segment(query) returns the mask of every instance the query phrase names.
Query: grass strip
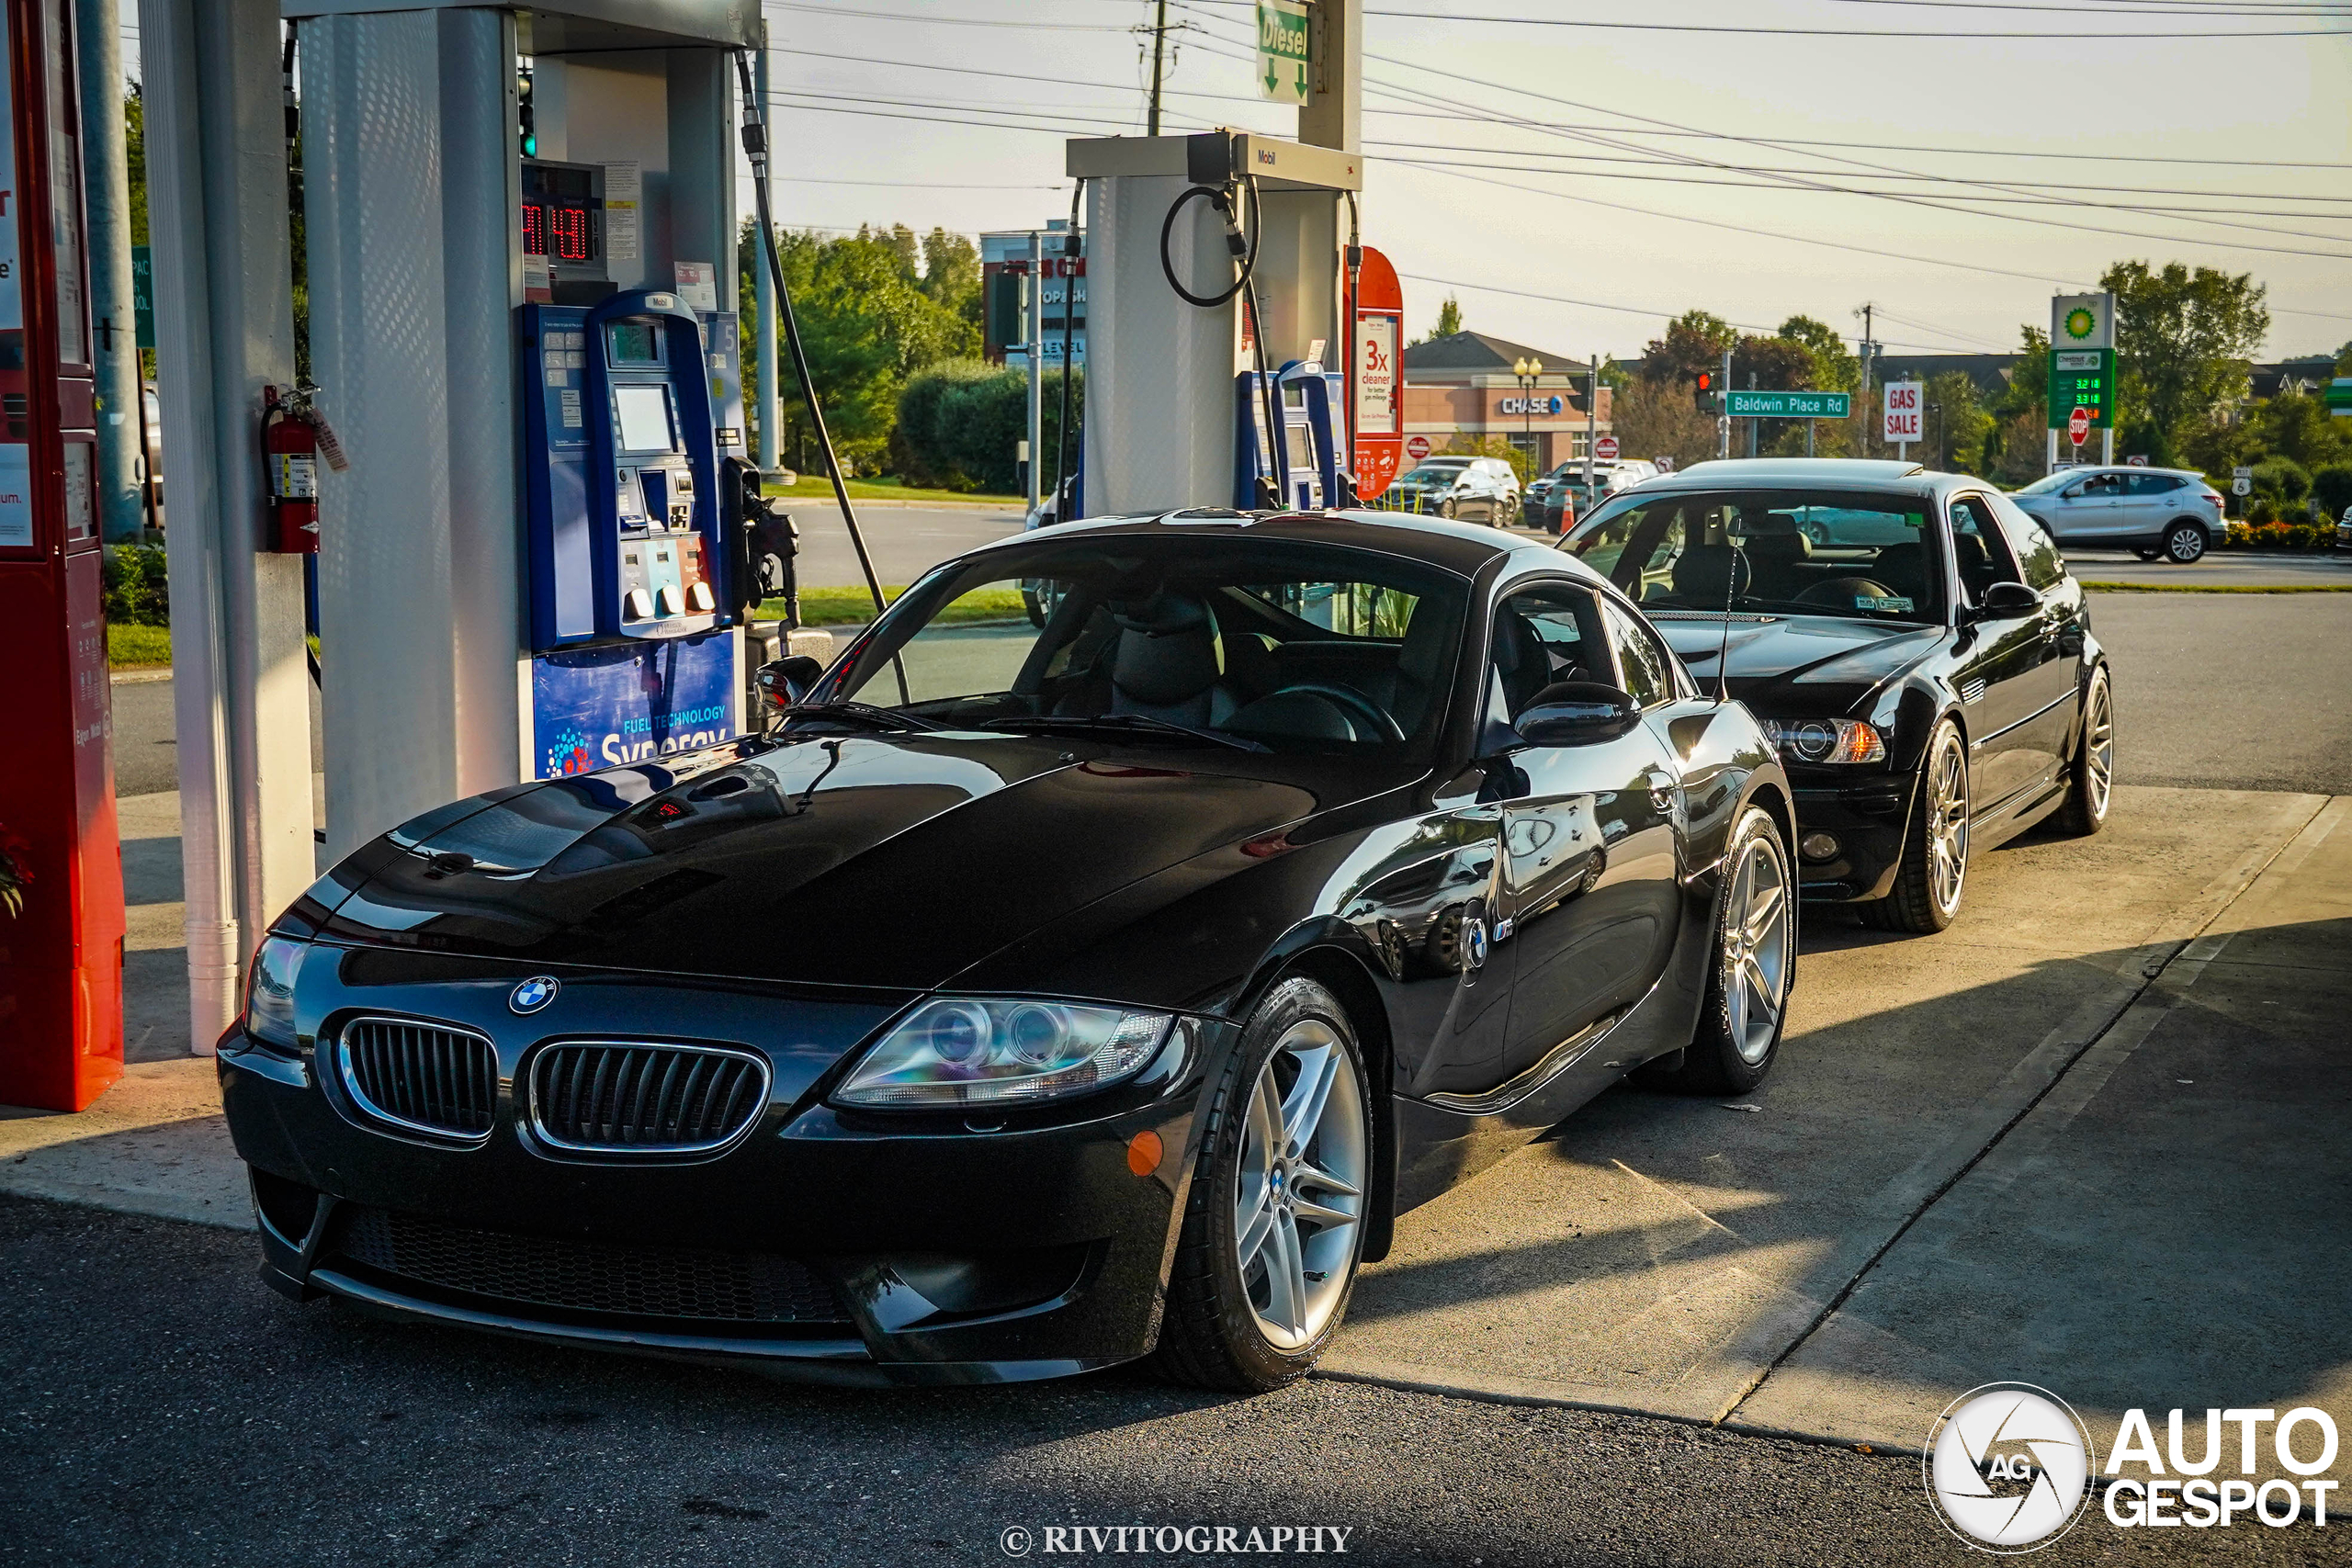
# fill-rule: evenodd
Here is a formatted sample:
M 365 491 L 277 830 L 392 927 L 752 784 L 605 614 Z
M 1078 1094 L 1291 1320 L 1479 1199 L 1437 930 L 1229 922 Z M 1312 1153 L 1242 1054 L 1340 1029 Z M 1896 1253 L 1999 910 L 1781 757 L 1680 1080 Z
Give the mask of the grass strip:
M 2245 585 L 2206 584 L 2153 584 L 2131 582 L 2085 581 L 2080 585 L 2087 591 L 2133 593 L 2256 594 L 2327 593 L 2352 592 L 2352 584 Z
M 167 666 L 172 662 L 170 627 L 158 626 L 109 624 L 107 628 L 108 663 L 113 668 Z
M 800 591 L 802 625 L 811 626 L 863 626 L 876 618 L 871 595 L 863 586 L 806 587 Z M 1018 590 L 992 589 L 968 592 L 935 615 L 934 625 L 1001 621 L 1023 617 L 1026 610 Z M 784 599 L 765 600 L 753 614 L 757 619 L 781 619 L 786 610 Z M 907 585 L 884 585 L 885 602 L 894 602 Z
M 849 479 L 845 487 L 852 500 L 982 503 L 1025 511 L 1025 497 L 967 492 L 905 486 L 895 479 Z M 835 503 L 831 483 L 821 474 L 801 475 L 793 486 L 766 485 L 766 495 L 800 502 Z

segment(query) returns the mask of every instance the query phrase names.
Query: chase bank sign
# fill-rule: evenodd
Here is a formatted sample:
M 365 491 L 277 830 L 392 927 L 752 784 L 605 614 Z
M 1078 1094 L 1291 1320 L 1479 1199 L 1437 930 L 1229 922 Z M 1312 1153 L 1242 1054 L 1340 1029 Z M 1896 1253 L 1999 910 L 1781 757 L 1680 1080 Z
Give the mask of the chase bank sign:
M 1515 396 L 1503 397 L 1499 401 L 1498 412 L 1504 415 L 1560 414 L 1566 407 L 1565 400 L 1559 394 L 1546 397 L 1529 398 Z

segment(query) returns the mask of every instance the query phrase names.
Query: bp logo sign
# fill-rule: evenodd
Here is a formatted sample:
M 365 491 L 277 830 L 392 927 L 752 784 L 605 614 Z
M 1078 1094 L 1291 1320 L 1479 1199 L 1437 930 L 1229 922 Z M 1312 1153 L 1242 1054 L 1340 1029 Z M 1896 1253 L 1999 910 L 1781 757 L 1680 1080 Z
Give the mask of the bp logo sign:
M 2068 312 L 2064 319 L 2064 329 L 2070 339 L 2079 342 L 2092 337 L 2097 331 L 2098 321 L 2094 313 L 2088 309 L 2077 307 Z
M 2022 1383 L 1993 1383 L 1971 1391 L 1949 1405 L 1930 1430 L 1924 1467 L 1927 1490 L 1940 1519 L 1967 1545 L 1996 1554 L 2020 1554 L 2049 1545 L 2074 1525 L 2086 1507 L 2095 1457 L 2087 1430 L 2068 1405 L 2046 1390 Z

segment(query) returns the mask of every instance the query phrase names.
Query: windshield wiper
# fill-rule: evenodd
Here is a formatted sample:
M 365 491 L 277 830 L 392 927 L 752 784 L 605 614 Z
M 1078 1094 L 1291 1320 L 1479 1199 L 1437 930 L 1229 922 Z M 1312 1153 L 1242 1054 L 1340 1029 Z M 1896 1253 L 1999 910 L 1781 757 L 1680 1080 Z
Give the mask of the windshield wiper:
M 1270 749 L 1260 742 L 1140 714 L 1016 716 L 985 721 L 979 728 L 1025 732 L 1033 730 L 1042 732 L 1065 729 L 1082 732 L 1110 730 L 1178 737 L 1247 751 L 1264 752 Z
M 936 731 L 947 728 L 931 719 L 851 699 L 792 704 L 783 714 L 786 721 L 798 717 L 841 718 L 864 722 L 879 728 L 910 732 Z

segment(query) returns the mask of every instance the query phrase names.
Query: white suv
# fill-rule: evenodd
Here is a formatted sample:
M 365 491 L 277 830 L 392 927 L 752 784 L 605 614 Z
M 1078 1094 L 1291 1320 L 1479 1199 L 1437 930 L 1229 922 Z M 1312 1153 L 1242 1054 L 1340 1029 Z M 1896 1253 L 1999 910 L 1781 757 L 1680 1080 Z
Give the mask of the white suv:
M 2050 530 L 2062 547 L 2130 548 L 2149 561 L 2161 558 L 2177 564 L 2195 563 L 2223 533 L 2222 497 L 2197 471 L 2138 467 L 2081 467 L 2064 468 L 2015 492 L 2009 499 Z

